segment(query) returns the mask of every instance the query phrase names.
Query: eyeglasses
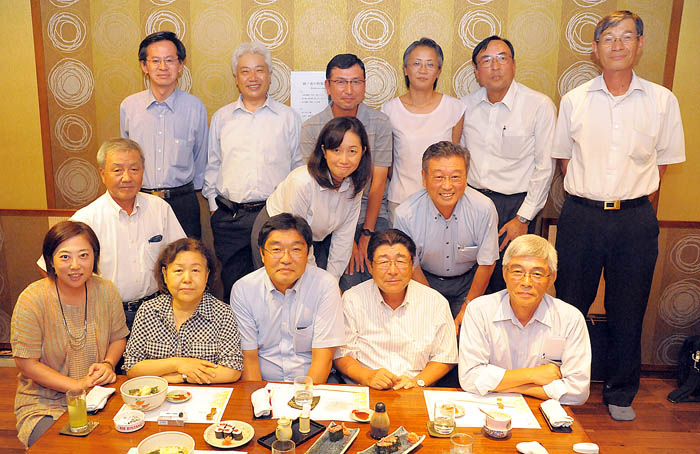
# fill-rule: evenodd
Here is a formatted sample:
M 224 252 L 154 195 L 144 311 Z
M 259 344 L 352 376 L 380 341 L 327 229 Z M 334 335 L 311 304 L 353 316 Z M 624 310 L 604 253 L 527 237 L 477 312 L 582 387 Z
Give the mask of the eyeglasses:
M 441 185 L 445 182 L 448 181 L 451 183 L 456 185 L 464 182 L 467 176 L 464 175 L 455 175 L 451 176 L 431 176 L 430 179 L 433 183 Z
M 307 248 L 298 246 L 296 246 L 289 248 L 285 248 L 275 247 L 268 249 L 264 248 L 263 250 L 269 254 L 273 259 L 279 259 L 284 256 L 285 252 L 289 254 L 292 258 L 298 259 L 304 257 L 307 251 Z
M 168 57 L 166 58 L 156 58 L 146 59 L 149 63 L 156 67 L 160 67 L 161 63 L 165 63 L 166 66 L 173 66 L 176 62 L 180 61 L 176 58 Z
M 382 259 L 375 261 L 373 261 L 375 268 L 382 271 L 386 271 L 390 269 L 392 263 L 400 270 L 405 270 L 411 267 L 411 259 L 400 258 L 393 260 Z
M 602 37 L 598 40 L 599 45 L 606 47 L 611 47 L 616 41 L 620 41 L 625 47 L 630 45 L 639 38 L 638 34 L 629 33 L 623 35 L 619 38 L 609 34 Z
M 534 282 L 542 282 L 552 275 L 548 274 L 541 270 L 536 269 L 528 272 L 521 268 L 515 268 L 507 267 L 509 273 L 511 278 L 515 281 L 519 281 L 525 278 L 525 276 L 529 276 L 530 280 Z
M 499 54 L 492 56 L 484 56 L 479 60 L 479 64 L 486 65 L 490 65 L 494 61 L 501 65 L 505 65 L 511 58 L 509 55 L 503 54 Z
M 354 79 L 350 80 L 344 79 L 328 79 L 329 81 L 339 87 L 344 88 L 348 86 L 350 83 L 351 87 L 356 88 L 364 85 L 366 81 L 367 80 L 361 79 Z

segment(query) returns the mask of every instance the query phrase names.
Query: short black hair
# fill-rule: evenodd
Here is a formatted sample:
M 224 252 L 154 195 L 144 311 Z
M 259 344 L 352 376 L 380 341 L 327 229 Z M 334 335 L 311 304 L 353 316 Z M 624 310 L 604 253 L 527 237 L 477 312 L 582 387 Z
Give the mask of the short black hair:
M 365 68 L 364 63 L 356 55 L 347 53 L 349 54 L 339 54 L 333 57 L 329 62 L 326 68 L 326 79 L 329 80 L 331 76 L 332 68 L 347 69 L 352 67 L 357 64 L 362 70 L 363 72 L 363 77 L 366 77 Z
M 273 231 L 282 230 L 296 230 L 303 238 L 306 243 L 308 248 L 311 248 L 313 240 L 311 228 L 305 219 L 299 216 L 293 215 L 289 213 L 282 213 L 271 217 L 263 224 L 260 230 L 257 241 L 259 248 L 264 249 L 264 246 L 269 236 Z
M 81 235 L 85 235 L 93 250 L 93 273 L 97 274 L 100 254 L 100 244 L 96 235 L 90 226 L 82 222 L 68 220 L 59 222 L 50 229 L 45 236 L 42 247 L 42 253 L 46 268 L 47 275 L 54 280 L 58 277 L 53 264 L 53 255 L 61 243 L 74 237 Z
M 486 38 L 479 43 L 474 49 L 472 55 L 472 62 L 475 67 L 477 66 L 477 57 L 479 53 L 486 49 L 491 41 L 499 40 L 503 42 L 507 45 L 511 52 L 511 57 L 514 61 L 515 55 L 514 48 L 512 44 L 508 39 L 502 38 L 497 35 L 493 35 Z
M 391 246 L 397 244 L 401 244 L 405 246 L 410 254 L 411 260 L 415 260 L 416 250 L 416 246 L 414 241 L 407 234 L 400 230 L 396 229 L 389 229 L 379 232 L 374 232 L 371 236 L 368 244 L 367 253 L 368 256 L 373 262 L 376 249 L 383 245 Z
M 446 158 L 457 156 L 464 159 L 467 173 L 469 169 L 469 152 L 466 148 L 448 141 L 440 141 L 429 146 L 424 153 L 422 157 L 422 171 L 427 173 L 428 163 L 431 159 Z
M 435 51 L 438 57 L 438 69 L 442 68 L 444 59 L 444 55 L 441 46 L 431 38 L 423 37 L 413 42 L 408 46 L 403 55 L 403 65 L 405 69 L 408 64 L 408 59 L 411 52 L 416 48 L 421 46 L 430 48 Z M 408 76 L 404 75 L 405 84 L 407 88 L 410 88 L 410 82 Z M 432 88 L 436 89 L 438 80 L 437 77 Z
M 319 185 L 325 188 L 337 188 L 341 185 L 336 185 L 329 176 L 329 170 L 323 150 L 332 150 L 338 148 L 344 139 L 346 132 L 351 131 L 360 138 L 363 149 L 361 160 L 356 170 L 349 176 L 354 184 L 352 198 L 362 192 L 367 185 L 371 177 L 372 165 L 369 140 L 365 129 L 361 121 L 354 117 L 342 116 L 331 119 L 322 129 L 312 153 L 309 157 L 307 167 L 309 173 Z
M 190 238 L 181 238 L 167 245 L 160 253 L 153 270 L 155 280 L 160 290 L 165 293 L 169 293 L 164 277 L 163 272 L 169 265 L 173 263 L 180 252 L 198 252 L 205 258 L 207 269 L 209 272 L 207 283 L 207 288 L 211 288 L 216 275 L 217 267 L 216 259 L 210 248 L 203 243 L 196 239 Z
M 142 40 L 139 46 L 138 57 L 140 61 L 146 61 L 147 57 L 147 47 L 153 43 L 166 40 L 171 42 L 175 45 L 177 56 L 179 61 L 182 62 L 186 59 L 186 49 L 183 43 L 180 41 L 175 33 L 168 31 L 160 31 L 151 34 Z

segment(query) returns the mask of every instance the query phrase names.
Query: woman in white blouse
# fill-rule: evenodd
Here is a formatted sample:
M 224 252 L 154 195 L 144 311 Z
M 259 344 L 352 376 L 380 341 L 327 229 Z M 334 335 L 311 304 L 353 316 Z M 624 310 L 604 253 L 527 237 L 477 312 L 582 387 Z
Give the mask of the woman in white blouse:
M 360 211 L 362 193 L 370 178 L 372 166 L 367 134 L 361 122 L 353 117 L 338 117 L 329 121 L 322 130 L 307 165 L 295 168 L 267 199 L 266 206 L 257 217 L 252 231 L 251 242 L 255 267 L 260 268 L 262 263 L 258 246 L 257 237 L 264 222 L 272 216 L 286 212 L 303 217 L 312 228 L 314 254 L 309 254 L 309 262 L 325 269 L 339 279 L 343 273 L 350 259 L 355 230 Z
M 396 206 L 404 201 L 408 196 L 422 188 L 421 175 L 421 159 L 424 152 L 430 145 L 445 140 L 459 144 L 463 126 L 464 106 L 458 99 L 436 91 L 437 82 L 443 63 L 443 53 L 441 48 L 434 40 L 424 37 L 408 46 L 403 56 L 404 77 L 408 92 L 384 104 L 381 109 L 390 118 L 393 129 L 393 167 L 387 195 L 391 220 Z

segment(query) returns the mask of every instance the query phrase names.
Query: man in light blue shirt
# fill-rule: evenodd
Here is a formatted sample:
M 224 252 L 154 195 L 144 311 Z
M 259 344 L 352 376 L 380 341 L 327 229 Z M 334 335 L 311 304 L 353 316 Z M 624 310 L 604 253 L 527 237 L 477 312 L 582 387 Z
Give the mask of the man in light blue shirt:
M 201 238 L 200 209 L 195 191 L 202 190 L 207 157 L 208 118 L 206 108 L 198 98 L 177 88 L 178 78 L 184 67 L 186 49 L 174 33 L 165 31 L 151 34 L 142 41 L 139 48 L 139 58 L 143 72 L 149 77 L 149 88 L 126 98 L 120 106 L 120 122 L 121 136 L 137 141 L 145 153 L 145 169 L 142 191 L 159 196 L 169 203 L 187 235 L 196 238 Z
M 445 140 L 429 146 L 422 158 L 422 178 L 425 189 L 413 194 L 397 208 L 394 227 L 408 234 L 417 245 L 417 263 L 414 270 L 414 279 L 437 290 L 448 299 L 458 332 L 463 317 L 467 302 L 484 294 L 499 255 L 497 228 L 498 216 L 492 201 L 474 189 L 467 187 L 466 178 L 468 167 L 468 150 Z
M 219 109 L 212 118 L 209 136 L 208 157 L 203 192 L 209 203 L 215 251 L 222 265 L 221 275 L 224 288 L 224 297 L 228 298 L 234 282 L 254 269 L 251 252 L 251 234 L 255 219 L 276 187 L 294 169 L 303 164 L 300 148 L 301 118 L 294 110 L 268 96 L 271 79 L 271 55 L 265 46 L 256 42 L 240 44 L 233 53 L 232 63 L 237 86 L 241 94 L 238 100 Z
M 312 233 L 308 224 L 303 218 L 286 213 L 271 217 L 263 226 L 258 237 L 259 251 L 265 266 L 239 279 L 233 286 L 230 297 L 231 306 L 238 322 L 244 359 L 243 380 L 292 381 L 298 376 L 311 376 L 314 383 L 325 383 L 331 370 L 335 348 L 344 344 L 343 311 L 337 279 L 325 270 L 307 264 L 309 249 L 312 243 Z

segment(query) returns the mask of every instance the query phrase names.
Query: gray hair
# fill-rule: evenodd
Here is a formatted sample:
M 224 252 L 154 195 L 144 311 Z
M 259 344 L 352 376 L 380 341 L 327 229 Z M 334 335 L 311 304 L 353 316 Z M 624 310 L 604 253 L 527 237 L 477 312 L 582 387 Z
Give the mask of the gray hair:
M 138 143 L 132 140 L 124 138 L 113 138 L 105 141 L 100 147 L 97 153 L 96 160 L 99 168 L 104 169 L 107 155 L 112 152 L 119 151 L 135 151 L 139 153 L 142 163 L 145 164 L 145 155 Z
M 232 55 L 232 67 L 234 74 L 237 72 L 237 66 L 240 58 L 248 54 L 257 54 L 263 56 L 268 67 L 268 71 L 272 73 L 272 66 L 271 55 L 268 49 L 261 43 L 253 41 L 254 42 L 245 42 L 240 44 L 234 51 Z
M 466 148 L 448 141 L 440 141 L 429 146 L 424 153 L 422 157 L 422 171 L 427 172 L 429 160 L 439 158 L 446 158 L 456 156 L 463 158 L 467 172 L 469 168 L 469 153 Z
M 503 266 L 507 266 L 513 257 L 536 257 L 546 260 L 550 271 L 554 273 L 557 269 L 558 258 L 556 249 L 545 239 L 539 236 L 532 234 L 527 234 L 518 237 L 509 243 L 503 258 Z
M 608 29 L 616 26 L 625 19 L 633 19 L 638 37 L 643 36 L 644 26 L 641 17 L 634 13 L 628 10 L 620 10 L 611 13 L 603 17 L 598 23 L 594 32 L 594 40 L 598 42 L 602 33 Z

